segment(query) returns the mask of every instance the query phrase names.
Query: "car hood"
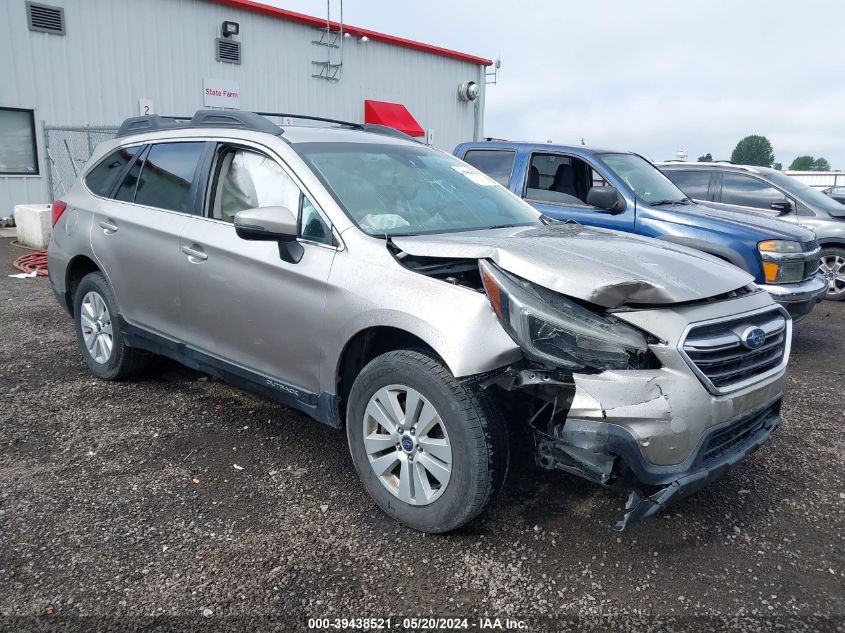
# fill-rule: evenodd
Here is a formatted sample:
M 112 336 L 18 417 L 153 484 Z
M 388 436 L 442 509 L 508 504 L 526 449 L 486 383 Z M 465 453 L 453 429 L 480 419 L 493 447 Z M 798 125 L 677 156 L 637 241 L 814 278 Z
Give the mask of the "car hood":
M 670 304 L 699 300 L 735 290 L 753 282 L 753 277 L 735 266 L 706 254 L 681 246 L 619 232 L 573 224 L 557 224 L 543 227 L 520 227 L 433 235 L 392 238 L 394 245 L 410 255 L 424 257 L 490 259 L 505 270 L 548 289 L 607 308 L 639 304 Z
M 779 239 L 806 242 L 815 240 L 815 234 L 811 230 L 798 226 L 787 219 L 782 220 L 774 218 L 764 212 L 757 212 L 744 209 L 735 211 L 730 209 L 716 208 L 695 202 L 691 204 L 684 204 L 664 205 L 658 209 L 669 211 L 676 218 L 683 217 L 690 225 L 701 226 L 709 219 L 715 220 L 722 225 L 727 224 L 731 225 L 731 232 L 740 229 L 748 235 L 755 235 L 758 241 L 768 239 Z M 653 212 L 659 208 L 650 207 Z

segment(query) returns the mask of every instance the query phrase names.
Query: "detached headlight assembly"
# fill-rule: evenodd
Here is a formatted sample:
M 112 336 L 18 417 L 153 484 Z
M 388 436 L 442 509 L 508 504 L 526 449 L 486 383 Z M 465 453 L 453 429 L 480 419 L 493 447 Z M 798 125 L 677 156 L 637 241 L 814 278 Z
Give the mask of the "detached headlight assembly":
M 761 256 L 764 273 L 767 283 L 791 283 L 800 282 L 804 277 L 804 255 L 801 244 L 795 241 L 781 240 L 768 240 L 758 243 L 758 250 Z
M 558 367 L 578 371 L 595 372 L 614 369 L 621 370 L 659 367 L 659 363 L 648 347 L 648 342 L 643 334 L 610 315 L 596 313 L 554 292 L 508 274 L 490 262 L 481 260 L 479 266 L 481 277 L 489 300 L 503 327 L 529 358 Z

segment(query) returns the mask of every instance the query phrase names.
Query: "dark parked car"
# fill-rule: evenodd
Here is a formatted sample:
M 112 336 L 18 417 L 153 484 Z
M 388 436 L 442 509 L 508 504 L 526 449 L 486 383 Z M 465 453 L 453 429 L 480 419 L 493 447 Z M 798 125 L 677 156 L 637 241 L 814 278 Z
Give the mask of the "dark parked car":
M 826 195 L 841 204 L 845 205 L 845 187 L 830 187 L 821 191 Z
M 820 272 L 828 282 L 827 300 L 845 301 L 845 207 L 832 198 L 796 179 L 771 168 L 723 163 L 702 163 L 670 162 L 658 166 L 689 197 L 713 207 L 750 214 L 760 218 L 773 217 L 814 230 L 821 249 Z

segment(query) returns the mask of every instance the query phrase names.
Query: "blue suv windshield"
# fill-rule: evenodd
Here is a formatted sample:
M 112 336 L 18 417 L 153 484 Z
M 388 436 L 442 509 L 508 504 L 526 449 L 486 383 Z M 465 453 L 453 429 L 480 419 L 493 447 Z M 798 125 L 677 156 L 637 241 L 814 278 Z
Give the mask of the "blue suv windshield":
M 339 204 L 361 230 L 372 236 L 390 236 L 452 232 L 540 224 L 540 213 L 490 178 L 469 165 L 451 156 L 424 146 L 358 143 L 298 143 L 294 147 L 322 181 Z
M 610 170 L 627 184 L 642 201 L 651 204 L 665 204 L 675 202 L 681 203 L 688 200 L 687 196 L 653 165 L 641 157 L 635 154 L 605 153 L 599 156 Z

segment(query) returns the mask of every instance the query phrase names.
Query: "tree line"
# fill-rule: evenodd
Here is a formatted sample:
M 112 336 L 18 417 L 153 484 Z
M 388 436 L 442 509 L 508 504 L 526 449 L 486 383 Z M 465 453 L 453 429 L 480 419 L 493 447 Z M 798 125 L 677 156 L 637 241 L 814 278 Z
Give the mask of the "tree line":
M 757 135 L 749 135 L 739 141 L 730 156 L 730 161 L 739 164 L 772 167 L 779 170 L 783 168 L 782 164 L 776 161 L 771 143 L 765 136 Z M 795 158 L 789 166 L 788 170 L 813 171 L 830 171 L 831 167 L 828 161 L 822 157 L 816 158 L 810 155 L 803 155 Z M 698 157 L 698 162 L 711 162 L 714 160 L 710 152 Z

